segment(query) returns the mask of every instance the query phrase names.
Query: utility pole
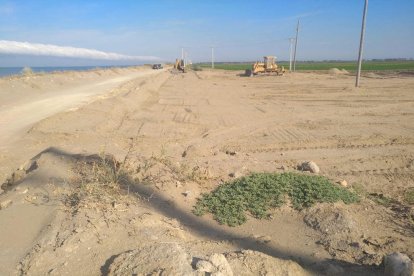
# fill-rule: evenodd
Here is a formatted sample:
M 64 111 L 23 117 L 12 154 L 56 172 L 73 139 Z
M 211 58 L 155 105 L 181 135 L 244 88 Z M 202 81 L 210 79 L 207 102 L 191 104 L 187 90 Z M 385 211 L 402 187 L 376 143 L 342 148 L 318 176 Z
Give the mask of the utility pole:
M 211 68 L 214 69 L 214 47 L 211 47 Z
M 296 70 L 296 60 L 297 48 L 298 38 L 299 30 L 300 20 L 298 19 L 296 31 L 295 46 L 294 51 L 293 68 L 294 73 Z
M 365 30 L 366 19 L 368 4 L 368 0 L 365 0 L 362 23 L 361 32 L 360 42 L 358 60 L 358 66 L 356 78 L 356 82 L 355 87 L 359 87 L 360 76 L 361 72 L 362 63 L 363 47 L 364 46 Z
M 182 46 L 181 51 L 181 59 L 184 60 L 184 49 Z
M 289 63 L 289 72 L 292 72 L 292 63 L 293 47 L 293 41 L 296 39 L 294 38 L 289 38 L 290 44 L 290 48 Z

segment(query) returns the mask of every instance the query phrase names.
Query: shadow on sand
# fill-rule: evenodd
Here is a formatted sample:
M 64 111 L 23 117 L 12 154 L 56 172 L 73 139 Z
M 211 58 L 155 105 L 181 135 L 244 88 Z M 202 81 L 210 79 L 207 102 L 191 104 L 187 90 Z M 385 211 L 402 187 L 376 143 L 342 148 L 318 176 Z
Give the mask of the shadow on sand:
M 163 215 L 177 220 L 190 231 L 205 238 L 216 241 L 229 241 L 240 248 L 258 251 L 277 258 L 295 261 L 309 271 L 319 275 L 382 275 L 382 267 L 356 264 L 338 260 L 330 259 L 320 262 L 309 256 L 305 256 L 300 252 L 293 254 L 287 254 L 278 248 L 264 244 L 258 244 L 254 238 L 246 237 L 233 233 L 224 227 L 219 225 L 214 221 L 207 221 L 197 216 L 178 207 L 167 197 L 158 191 L 147 185 L 137 183 L 130 178 L 124 180 L 121 184 L 126 193 L 127 189 L 140 197 L 150 198 L 146 203 L 151 208 Z M 40 158 L 42 154 L 48 153 L 59 157 L 63 157 L 78 161 L 97 162 L 103 162 L 102 157 L 96 154 L 91 155 L 77 154 L 72 154 L 56 148 L 50 147 L 40 153 L 30 160 L 35 161 Z M 101 269 L 102 274 L 106 274 L 108 268 L 114 257 L 110 257 L 103 265 Z M 332 273 L 332 267 L 340 268 L 344 271 Z M 12 184 L 17 185 L 20 181 Z

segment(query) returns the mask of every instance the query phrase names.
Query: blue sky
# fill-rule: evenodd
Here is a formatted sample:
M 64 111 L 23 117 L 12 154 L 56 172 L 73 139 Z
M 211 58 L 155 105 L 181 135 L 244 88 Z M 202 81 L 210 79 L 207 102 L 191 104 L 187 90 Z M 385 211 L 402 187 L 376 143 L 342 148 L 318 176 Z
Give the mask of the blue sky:
M 86 48 L 132 56 L 156 56 L 166 60 L 173 60 L 181 55 L 181 47 L 184 46 L 190 59 L 194 61 L 205 61 L 210 59 L 210 46 L 215 45 L 216 61 L 239 61 L 260 59 L 264 55 L 276 55 L 279 59 L 286 60 L 289 56 L 289 37 L 294 37 L 297 19 L 301 18 L 301 25 L 298 52 L 298 60 L 313 60 L 336 59 L 351 60 L 356 59 L 360 34 L 363 0 L 274 0 L 270 1 L 180 0 L 117 1 L 93 0 L 86 1 L 74 0 L 69 1 L 45 0 L 0 0 L 0 40 L 47 44 Z M 368 13 L 365 58 L 414 58 L 414 0 L 370 0 Z M 45 65 L 59 63 L 60 59 L 72 64 L 81 63 L 109 63 L 105 61 L 83 61 L 75 59 L 52 58 L 10 55 L 2 53 L 0 57 L 0 65 Z

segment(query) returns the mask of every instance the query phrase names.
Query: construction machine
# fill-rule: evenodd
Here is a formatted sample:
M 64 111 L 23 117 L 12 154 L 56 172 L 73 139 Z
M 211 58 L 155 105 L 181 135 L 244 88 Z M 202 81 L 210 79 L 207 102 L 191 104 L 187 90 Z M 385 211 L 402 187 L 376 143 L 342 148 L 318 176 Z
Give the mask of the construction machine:
M 275 61 L 277 57 L 273 56 L 264 56 L 264 61 L 262 62 L 257 62 L 252 65 L 252 69 L 249 69 L 245 72 L 247 76 L 251 76 L 263 73 L 276 73 L 276 75 L 283 75 L 285 71 L 284 67 L 282 66 L 278 66 Z
M 183 59 L 176 59 L 175 66 L 174 64 L 174 69 L 181 71 L 181 72 L 185 73 L 185 63 Z

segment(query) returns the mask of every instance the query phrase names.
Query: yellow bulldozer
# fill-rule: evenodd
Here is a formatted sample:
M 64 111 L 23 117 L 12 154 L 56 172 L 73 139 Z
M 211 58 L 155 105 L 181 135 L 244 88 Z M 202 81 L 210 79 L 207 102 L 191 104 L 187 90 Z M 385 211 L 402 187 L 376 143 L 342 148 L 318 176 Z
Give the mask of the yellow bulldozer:
M 175 66 L 174 64 L 174 69 L 175 69 L 184 73 L 185 73 L 185 63 L 183 59 L 176 59 Z
M 276 73 L 276 75 L 282 75 L 286 72 L 283 66 L 278 66 L 275 61 L 276 61 L 276 57 L 274 56 L 264 56 L 264 61 L 262 62 L 257 62 L 252 65 L 252 69 L 247 69 L 245 73 L 247 77 L 248 76 L 251 76 L 266 73 Z

